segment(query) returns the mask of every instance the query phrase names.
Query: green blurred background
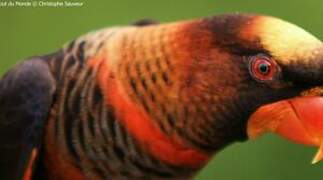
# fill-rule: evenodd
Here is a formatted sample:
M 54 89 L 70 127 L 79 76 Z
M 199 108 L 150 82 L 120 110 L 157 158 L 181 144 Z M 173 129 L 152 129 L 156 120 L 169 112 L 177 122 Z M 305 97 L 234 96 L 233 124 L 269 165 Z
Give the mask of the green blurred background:
M 142 18 L 152 18 L 164 22 L 180 20 L 231 12 L 249 12 L 265 14 L 276 16 L 292 22 L 304 28 L 323 40 L 323 1 L 317 0 L 272 0 L 268 1 L 250 0 L 162 0 L 78 0 L 85 4 L 81 7 L 69 8 L 37 7 L 0 7 L 0 74 L 2 74 L 20 60 L 30 56 L 45 54 L 54 51 L 59 48 L 66 42 L 89 31 L 113 25 L 123 25 Z M 310 162 L 315 153 L 316 149 L 290 143 L 273 135 L 267 135 L 257 140 L 244 143 L 237 143 L 230 146 L 215 156 L 210 164 L 195 178 L 201 180 L 213 179 L 222 180 L 285 180 L 289 179 L 296 180 L 323 180 L 323 163 L 311 166 Z

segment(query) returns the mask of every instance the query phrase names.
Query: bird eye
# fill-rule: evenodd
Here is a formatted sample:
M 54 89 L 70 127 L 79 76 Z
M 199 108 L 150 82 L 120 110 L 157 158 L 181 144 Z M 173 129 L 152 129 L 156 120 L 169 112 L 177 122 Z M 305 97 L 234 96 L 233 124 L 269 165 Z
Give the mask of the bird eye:
M 253 57 L 252 58 L 250 62 L 250 67 L 249 67 L 251 74 L 256 80 L 263 81 L 273 80 L 277 71 L 277 64 L 272 59 L 265 56 L 258 56 L 260 55 Z

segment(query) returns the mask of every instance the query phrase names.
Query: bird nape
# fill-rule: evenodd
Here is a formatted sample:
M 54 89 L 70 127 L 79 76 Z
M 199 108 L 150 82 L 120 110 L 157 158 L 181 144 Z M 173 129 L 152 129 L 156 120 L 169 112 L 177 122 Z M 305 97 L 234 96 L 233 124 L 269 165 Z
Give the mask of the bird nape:
M 274 17 L 250 14 L 226 14 L 211 17 L 161 24 L 154 21 L 141 21 L 128 26 L 109 28 L 87 34 L 72 41 L 53 54 L 29 58 L 16 66 L 5 75 L 0 82 L 0 175 L 2 180 L 27 179 L 189 179 L 207 163 L 212 156 L 231 143 L 255 138 L 266 132 L 274 132 L 294 142 L 321 147 L 312 163 L 322 160 L 323 148 L 323 100 L 321 96 L 323 81 L 323 46 L 322 42 L 301 28 Z

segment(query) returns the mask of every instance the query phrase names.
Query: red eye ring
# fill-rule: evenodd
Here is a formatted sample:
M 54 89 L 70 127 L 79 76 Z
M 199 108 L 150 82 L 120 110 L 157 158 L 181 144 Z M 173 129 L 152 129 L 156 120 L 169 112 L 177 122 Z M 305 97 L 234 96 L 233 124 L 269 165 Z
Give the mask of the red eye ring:
M 249 67 L 251 74 L 256 80 L 263 81 L 270 81 L 274 79 L 276 74 L 278 70 L 276 62 L 270 58 L 266 56 L 260 55 L 261 56 L 257 55 L 259 56 L 254 56 L 250 61 L 250 67 Z

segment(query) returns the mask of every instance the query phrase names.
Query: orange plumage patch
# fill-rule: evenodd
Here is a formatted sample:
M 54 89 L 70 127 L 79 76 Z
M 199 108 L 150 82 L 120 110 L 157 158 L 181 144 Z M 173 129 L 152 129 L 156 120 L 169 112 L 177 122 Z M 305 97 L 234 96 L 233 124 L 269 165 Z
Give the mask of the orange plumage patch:
M 38 153 L 38 150 L 35 148 L 34 148 L 31 153 L 31 156 L 27 166 L 27 168 L 24 174 L 23 179 L 24 180 L 30 180 L 32 179 L 33 171 L 33 166 Z

